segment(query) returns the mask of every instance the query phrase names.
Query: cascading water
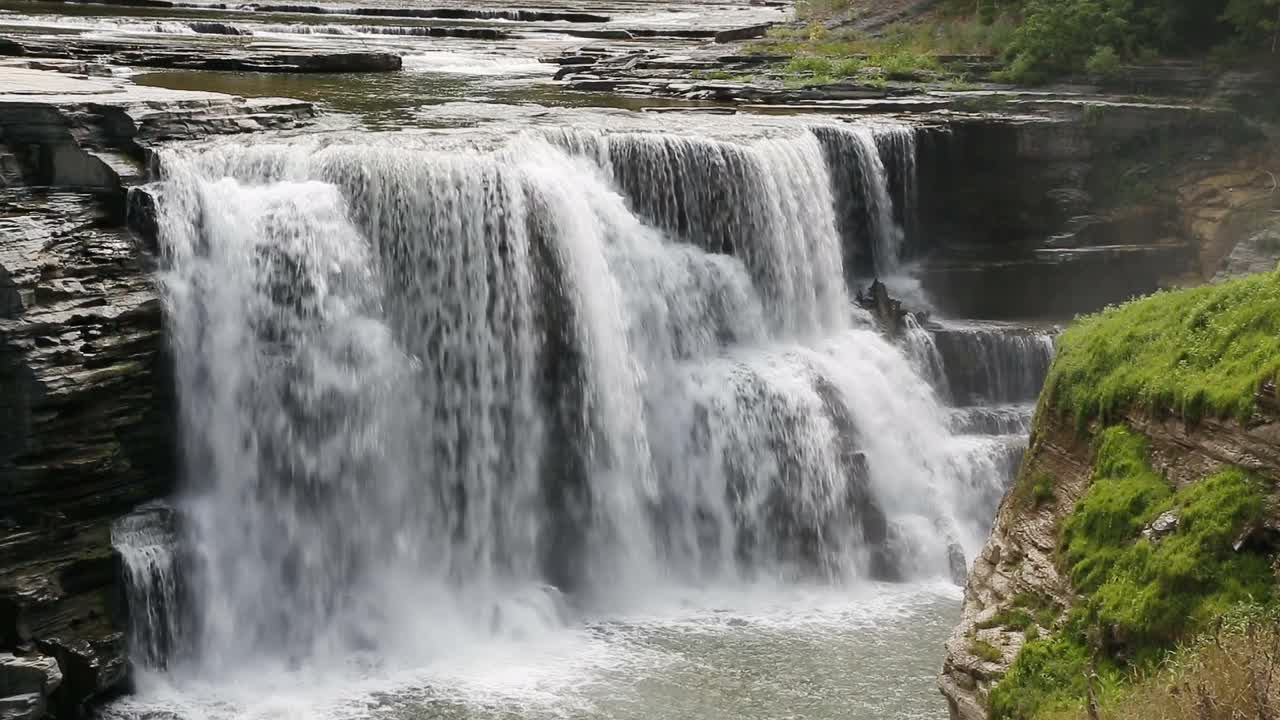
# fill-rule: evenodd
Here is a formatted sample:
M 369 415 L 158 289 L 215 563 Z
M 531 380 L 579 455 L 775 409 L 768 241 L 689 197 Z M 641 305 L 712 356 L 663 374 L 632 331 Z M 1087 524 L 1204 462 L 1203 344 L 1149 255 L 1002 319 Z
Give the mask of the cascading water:
M 170 656 L 181 652 L 184 635 L 181 625 L 183 614 L 180 590 L 181 582 L 174 514 L 170 507 L 159 504 L 149 504 L 116 521 L 111 530 L 112 545 L 120 557 L 124 573 L 125 592 L 131 617 L 129 641 L 133 661 L 145 669 L 164 669 Z
M 523 637 L 566 621 L 641 610 L 659 589 L 814 581 L 854 588 L 866 580 L 947 577 L 961 548 L 972 557 L 982 539 L 1019 447 L 958 433 L 919 359 L 883 337 L 848 297 L 845 268 L 869 250 L 881 270 L 897 267 L 902 238 L 877 140 L 885 129 L 826 127 L 741 144 L 667 135 L 564 132 L 523 135 L 494 151 L 349 145 L 227 146 L 162 156 L 163 179 L 156 187 L 165 268 L 161 275 L 175 357 L 185 458 L 184 524 L 191 633 L 169 671 L 211 678 L 234 667 L 322 665 L 363 652 L 399 666 L 429 661 L 480 636 Z M 854 206 L 845 178 L 855 177 L 863 196 Z
M 917 222 L 919 197 L 917 174 L 917 129 L 909 126 L 887 126 L 874 135 L 888 178 L 888 183 L 897 221 L 903 236 L 901 254 L 914 242 L 918 240 Z
M 836 212 L 837 228 L 841 236 L 852 244 L 847 253 L 852 275 L 887 278 L 900 270 L 904 249 L 904 229 L 894 218 L 894 207 L 889 178 L 882 155 L 881 145 L 907 147 L 907 141 L 900 139 L 911 130 L 888 125 L 878 129 L 854 126 L 849 128 L 833 127 L 814 128 L 814 132 L 823 144 L 828 158 Z M 910 170 L 895 173 L 906 183 L 914 188 L 914 158 Z

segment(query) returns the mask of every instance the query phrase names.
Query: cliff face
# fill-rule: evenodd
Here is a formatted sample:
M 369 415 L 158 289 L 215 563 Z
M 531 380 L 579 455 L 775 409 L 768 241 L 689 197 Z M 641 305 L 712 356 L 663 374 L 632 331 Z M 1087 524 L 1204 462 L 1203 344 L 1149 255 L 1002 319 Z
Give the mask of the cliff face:
M 54 73 L 0 67 L 0 201 L 0 477 L 0 718 L 74 717 L 88 700 L 119 690 L 128 675 L 111 525 L 141 502 L 168 494 L 173 480 L 172 392 L 164 352 L 161 305 L 151 277 L 153 257 L 144 240 L 125 227 L 126 189 L 143 178 L 147 146 L 160 141 L 289 126 L 312 115 L 311 106 L 291 101 L 245 100 L 206 93 L 154 91 L 107 79 L 77 79 Z
M 992 534 L 975 562 L 966 587 L 963 617 L 947 644 L 945 664 L 938 683 L 954 720 L 979 720 L 989 717 L 990 692 L 1008 671 L 1027 640 L 1027 627 L 1009 627 L 1008 618 L 1020 610 L 1032 610 L 1033 637 L 1062 632 L 1068 610 L 1082 602 L 1061 560 L 1060 541 L 1063 524 L 1090 487 L 1094 474 L 1095 447 L 1052 407 L 1044 403 L 1017 483 L 1001 504 Z M 1276 405 L 1274 385 L 1259 392 L 1256 413 L 1246 422 L 1208 418 L 1191 425 L 1175 417 L 1156 421 L 1146 412 L 1129 412 L 1115 419 L 1147 441 L 1150 467 L 1175 489 L 1190 487 L 1224 468 L 1234 467 L 1249 471 L 1269 485 L 1271 492 L 1263 526 L 1246 529 L 1272 544 L 1280 530 L 1280 496 L 1275 489 L 1280 477 L 1280 407 Z M 1051 486 L 1037 486 L 1040 478 L 1052 478 Z

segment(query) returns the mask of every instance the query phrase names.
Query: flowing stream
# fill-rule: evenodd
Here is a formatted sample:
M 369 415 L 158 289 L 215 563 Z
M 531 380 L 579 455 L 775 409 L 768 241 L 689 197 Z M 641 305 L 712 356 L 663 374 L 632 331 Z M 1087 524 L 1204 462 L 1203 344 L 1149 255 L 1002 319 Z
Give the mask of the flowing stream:
M 103 711 L 117 717 L 937 718 L 946 714 L 931 684 L 942 642 L 958 611 L 957 570 L 977 552 L 1017 460 L 1050 341 L 959 327 L 936 336 L 914 325 L 901 341 L 888 340 L 850 299 L 852 275 L 899 273 L 909 243 L 914 206 L 913 133 L 909 127 L 825 125 L 734 142 L 693 135 L 577 130 L 527 131 L 492 148 L 407 142 L 232 144 L 164 153 L 157 187 L 165 298 L 179 395 L 184 472 L 168 556 L 135 524 L 117 528 L 128 572 L 138 694 Z

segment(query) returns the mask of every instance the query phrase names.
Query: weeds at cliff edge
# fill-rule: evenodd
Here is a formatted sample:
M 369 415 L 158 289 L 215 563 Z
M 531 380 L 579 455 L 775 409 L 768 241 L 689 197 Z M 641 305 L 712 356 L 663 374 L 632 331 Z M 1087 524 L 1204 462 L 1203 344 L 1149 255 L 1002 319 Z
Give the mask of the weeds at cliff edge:
M 1059 341 L 1059 353 L 1046 383 L 1045 397 L 1057 412 L 1073 414 L 1078 429 L 1083 431 L 1093 419 L 1106 424 L 1121 419 L 1128 410 L 1139 410 L 1158 417 L 1172 413 L 1192 424 L 1207 416 L 1246 420 L 1255 412 L 1259 393 L 1280 374 L 1280 273 L 1273 272 L 1226 283 L 1178 291 L 1166 291 L 1080 319 L 1064 332 Z
M 1137 677 L 1157 671 L 1178 643 L 1191 640 L 1243 604 L 1273 604 L 1274 578 L 1269 558 L 1257 552 L 1239 552 L 1232 546 L 1244 529 L 1262 521 L 1266 488 L 1259 481 L 1232 467 L 1177 490 L 1150 466 L 1145 438 L 1117 425 L 1098 434 L 1092 485 L 1060 529 L 1059 561 L 1080 597 L 1055 635 L 1029 640 L 990 697 L 992 718 L 1037 718 L 1081 709 L 1090 693 L 1090 677 L 1105 697 L 1127 691 Z M 1177 527 L 1165 537 L 1145 538 L 1142 530 L 1166 511 L 1177 515 Z

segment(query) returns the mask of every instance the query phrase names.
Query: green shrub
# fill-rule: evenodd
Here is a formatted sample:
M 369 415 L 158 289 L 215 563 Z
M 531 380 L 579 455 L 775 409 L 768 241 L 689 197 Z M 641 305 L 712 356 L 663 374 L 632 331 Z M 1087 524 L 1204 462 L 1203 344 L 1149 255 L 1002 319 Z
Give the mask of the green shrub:
M 1041 711 L 1068 706 L 1087 692 L 1086 677 L 1089 666 L 1089 654 L 1084 643 L 1064 630 L 1059 636 L 1033 640 L 1024 644 L 1017 658 L 1000 683 L 993 688 L 990 695 L 990 707 L 993 720 L 1008 718 L 1031 718 Z
M 1019 475 L 1011 492 L 1011 501 L 1019 507 L 1034 509 L 1053 503 L 1056 499 L 1053 476 L 1046 471 L 1040 470 L 1030 474 L 1024 473 Z
M 1274 49 L 1277 43 L 1277 33 L 1280 33 L 1280 0 L 1229 0 L 1222 17 L 1229 22 L 1244 41 L 1270 40 Z
M 1053 478 L 1048 472 L 1040 471 L 1033 478 L 1032 497 L 1037 507 L 1050 503 L 1055 499 L 1053 484 Z
M 791 59 L 786 66 L 786 71 L 792 75 L 808 74 L 816 76 L 832 76 L 833 64 L 831 59 L 823 57 L 803 56 Z
M 1280 665 L 1280 606 L 1246 603 L 1234 607 L 1215 622 L 1213 627 L 1167 657 L 1159 672 L 1138 677 L 1134 684 L 1103 695 L 1100 716 L 1109 720 L 1203 720 L 1207 718 L 1255 718 L 1280 717 Z M 1054 720 L 1089 720 L 1089 712 L 1083 707 Z
M 848 58 L 837 62 L 833 67 L 832 73 L 835 77 L 844 78 L 852 77 L 857 75 L 862 71 L 865 66 L 865 62 L 859 58 Z
M 1093 76 L 1107 78 L 1116 76 L 1121 71 L 1121 60 L 1119 55 L 1112 46 L 1102 46 L 1096 50 L 1086 63 L 1085 68 L 1088 73 Z
M 1259 554 L 1235 552 L 1231 545 L 1246 524 L 1260 520 L 1265 505 L 1259 484 L 1238 469 L 1227 469 L 1202 480 L 1147 511 L 1147 521 L 1170 509 L 1179 515 L 1178 531 L 1154 545 L 1144 539 L 1128 545 L 1116 558 L 1105 583 L 1095 592 L 1089 607 L 1099 625 L 1108 628 L 1134 657 L 1141 657 L 1143 651 L 1182 636 L 1186 630 L 1206 627 L 1209 621 L 1238 602 L 1269 597 L 1271 584 L 1270 562 Z
M 883 74 L 890 79 L 913 79 L 920 75 L 937 71 L 939 67 L 938 61 L 933 55 L 912 50 L 905 47 L 892 47 L 872 55 L 868 61 L 868 65 L 880 68 Z
M 1099 47 L 1128 48 L 1135 44 L 1125 2 L 1113 2 L 1109 0 L 1028 0 L 1023 23 L 1018 29 L 1007 51 L 1011 60 L 1008 72 L 1017 81 L 1039 81 L 1048 75 L 1080 70 Z

